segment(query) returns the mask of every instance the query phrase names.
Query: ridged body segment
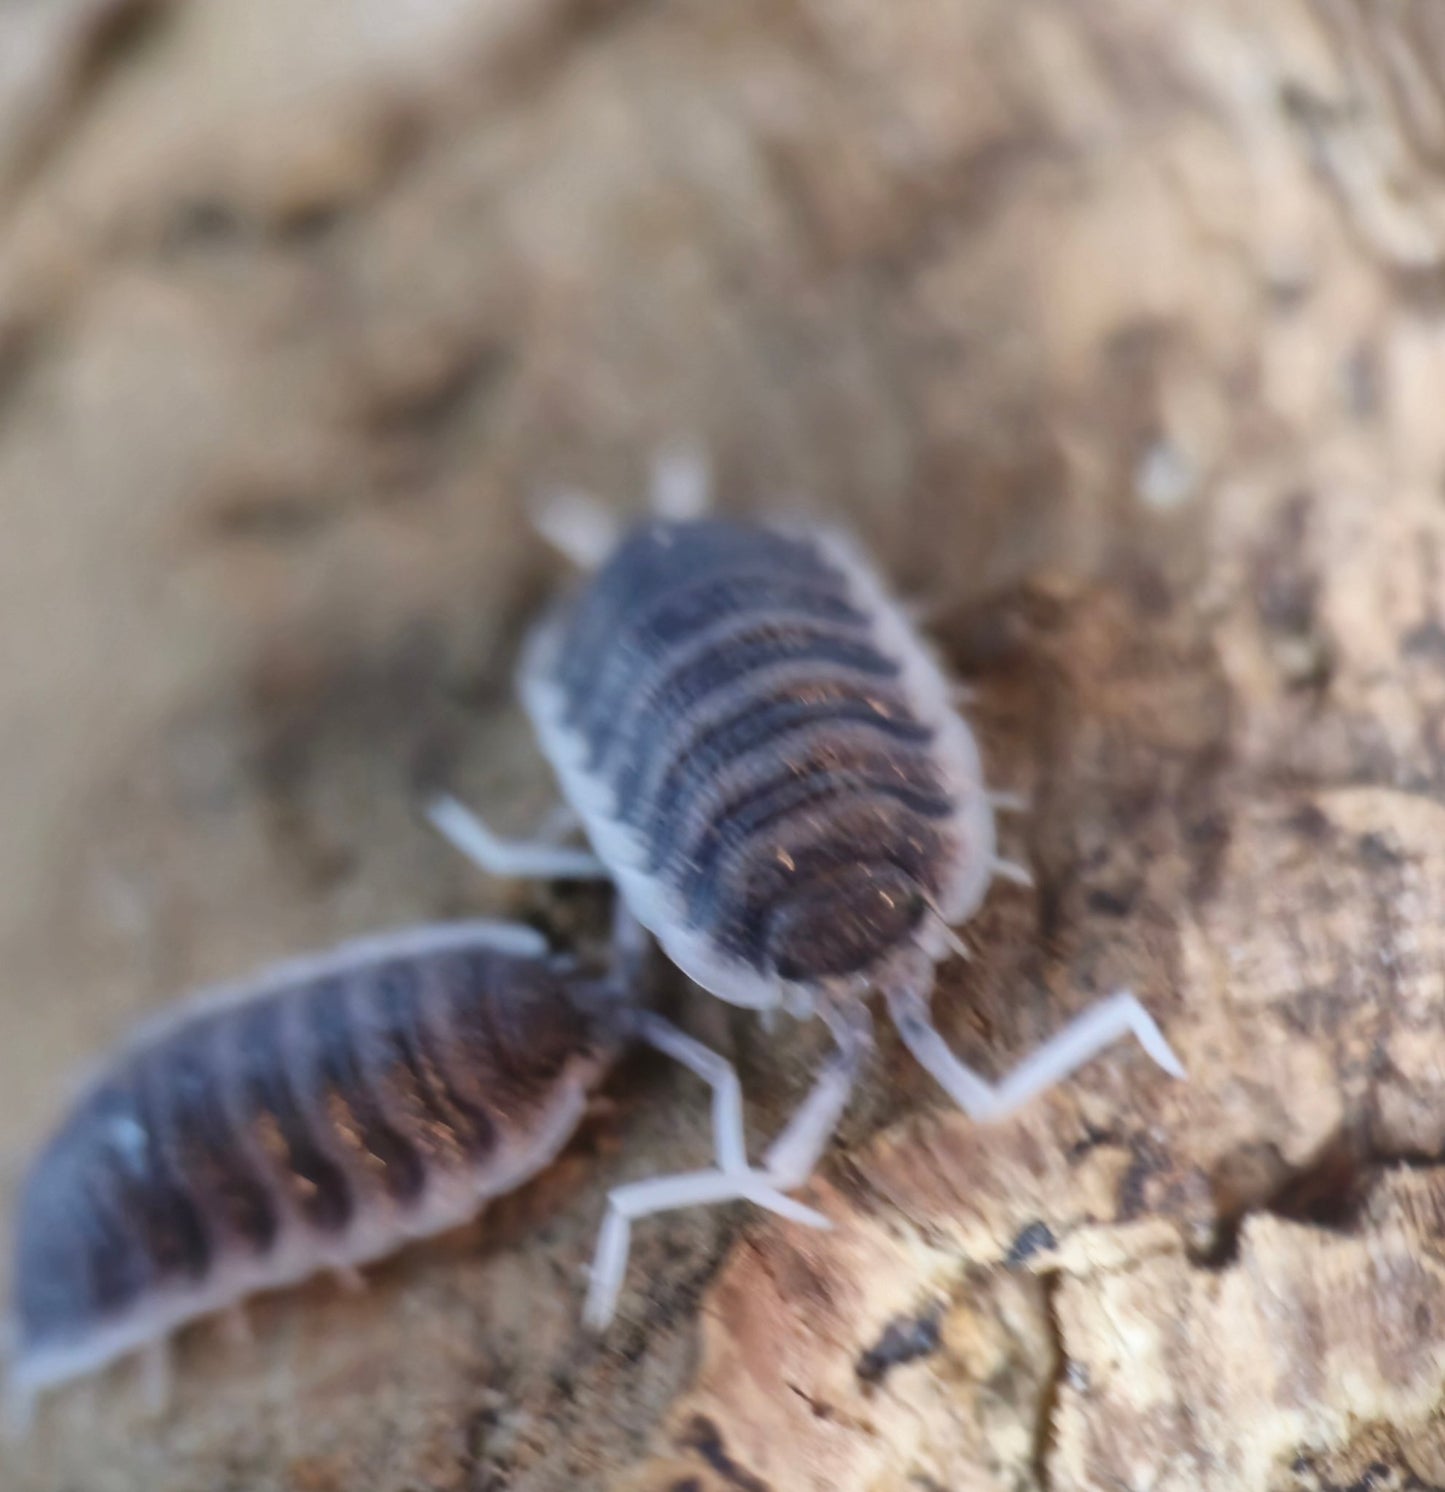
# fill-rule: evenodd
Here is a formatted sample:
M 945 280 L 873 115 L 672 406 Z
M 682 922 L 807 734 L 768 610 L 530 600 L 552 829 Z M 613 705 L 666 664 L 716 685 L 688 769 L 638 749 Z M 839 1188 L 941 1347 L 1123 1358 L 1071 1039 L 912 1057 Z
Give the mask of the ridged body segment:
M 426 945 L 350 958 L 344 950 L 250 992 L 243 987 L 187 1004 L 121 1052 L 91 1084 L 32 1166 L 20 1196 L 13 1296 L 17 1377 L 34 1387 L 85 1372 L 191 1318 L 323 1268 L 357 1265 L 470 1216 L 486 1197 L 516 1185 L 547 1162 L 570 1133 L 618 1035 L 607 1004 L 576 998 L 587 985 L 569 965 L 445 928 Z
M 865 979 L 905 944 L 930 941 L 930 907 L 953 919 L 972 910 L 982 895 L 993 850 L 993 826 L 971 735 L 949 704 L 947 685 L 927 650 L 869 572 L 839 543 L 819 536 L 711 520 L 650 523 L 635 531 L 567 607 L 536 634 L 522 670 L 522 695 L 566 792 L 635 912 L 681 966 L 717 994 L 744 1004 L 771 1004 L 779 984 L 808 985 L 839 977 Z

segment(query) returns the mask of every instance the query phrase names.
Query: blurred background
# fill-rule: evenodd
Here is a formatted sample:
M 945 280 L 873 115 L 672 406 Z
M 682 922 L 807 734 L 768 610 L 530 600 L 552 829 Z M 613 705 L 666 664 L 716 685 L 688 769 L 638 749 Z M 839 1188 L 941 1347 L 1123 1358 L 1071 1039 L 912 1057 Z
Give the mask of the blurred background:
M 1440 1151 L 1445 1102 L 1438 1047 L 1393 1050 L 1389 1101 L 1379 1060 L 1341 1056 L 1385 958 L 1415 1030 L 1435 1029 L 1445 632 L 1439 543 L 1445 532 L 1445 26 L 1429 0 L 1193 0 L 369 0 L 0 0 L 0 1196 L 60 1107 L 69 1069 L 186 987 L 370 928 L 529 904 L 460 863 L 419 820 L 418 794 L 443 782 L 519 830 L 547 809 L 552 793 L 509 694 L 517 640 L 565 572 L 526 525 L 528 499 L 563 483 L 639 512 L 653 454 L 680 439 L 708 453 L 726 508 L 817 511 L 855 526 L 901 590 L 930 602 L 952 663 L 981 680 L 984 742 L 1043 806 L 1028 842 L 1042 904 L 994 914 L 994 937 L 1107 975 L 1145 967 L 1203 1030 L 1194 1058 L 1229 1068 L 1231 1108 L 1179 1110 L 1179 1185 L 1134 1201 L 1204 1231 L 1231 1226 L 1344 1137 L 1349 1167 Z M 559 1201 L 526 1208 L 496 1253 L 467 1238 L 360 1302 L 276 1305 L 258 1358 L 231 1361 L 199 1344 L 173 1421 L 143 1428 L 123 1374 L 21 1452 L 0 1449 L 3 1488 L 543 1488 L 606 1485 L 629 1466 L 647 1487 L 739 1487 L 666 1416 L 701 1361 L 691 1333 L 640 1327 L 631 1358 L 570 1369 L 576 1280 L 599 1197 L 587 1156 Z M 1018 1451 L 967 1395 L 954 1404 L 994 1459 L 835 1429 L 757 1434 L 743 1468 L 803 1445 L 768 1486 L 1044 1486 L 1029 1434 Z M 1304 806 L 1385 847 L 1349 884 L 1312 885 L 1321 922 L 1269 944 L 1269 896 L 1344 851 L 1277 852 Z M 1134 1412 L 1123 1388 L 1115 1417 L 1063 1398 L 1004 1395 L 1019 1419 L 1055 1415 L 1058 1486 L 1100 1485 Z M 1179 1440 L 1180 1487 L 1263 1485 L 1305 1442 L 1261 1433 L 1259 1457 L 1212 1470 Z M 1253 1025 L 1209 1022 L 1227 948 Z M 707 1231 L 676 1246 L 702 1286 L 727 1238 Z M 983 985 L 1065 980 L 1020 950 Z M 667 1116 L 637 1119 L 627 1148 L 666 1155 Z M 1395 1401 L 1374 1396 L 1367 1419 L 1399 1424 Z M 1322 1394 L 1343 1427 L 1357 1404 Z

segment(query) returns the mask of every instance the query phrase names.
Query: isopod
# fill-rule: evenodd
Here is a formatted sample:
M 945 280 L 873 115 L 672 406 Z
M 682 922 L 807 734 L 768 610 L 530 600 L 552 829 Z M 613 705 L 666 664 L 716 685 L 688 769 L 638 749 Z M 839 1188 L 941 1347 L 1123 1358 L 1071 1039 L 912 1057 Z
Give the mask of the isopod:
M 1165 1070 L 1181 1077 L 1183 1068 L 1136 997 L 1122 991 L 1090 1007 L 995 1086 L 962 1064 L 934 1029 L 928 1005 L 937 962 L 961 945 L 952 929 L 978 909 L 993 878 L 1028 879 L 995 851 L 995 807 L 1007 806 L 986 789 L 979 749 L 937 658 L 854 545 L 830 530 L 696 515 L 697 474 L 672 466 L 658 515 L 616 541 L 586 582 L 532 633 L 518 674 L 522 702 L 592 849 L 503 842 L 452 799 L 433 806 L 433 821 L 493 873 L 610 877 L 628 909 L 684 973 L 735 1005 L 822 1016 L 839 1047 L 753 1181 L 792 1191 L 812 1173 L 873 1042 L 865 996 L 877 990 L 909 1051 L 966 1112 L 984 1122 L 1006 1115 L 1130 1032 Z M 660 1179 L 617 1190 L 603 1230 L 586 1311 L 600 1325 L 616 1310 L 631 1220 L 689 1200 Z M 583 526 L 589 551 L 603 547 L 596 516 Z M 566 543 L 568 523 L 552 523 L 553 534 Z
M 456 1226 L 548 1165 L 580 1122 L 588 1095 L 625 1041 L 648 1040 L 714 1084 L 719 1166 L 738 1170 L 743 1125 L 736 1083 L 714 1055 L 637 1002 L 619 967 L 594 974 L 524 926 L 468 921 L 403 928 L 274 966 L 249 981 L 198 993 L 144 1024 L 96 1069 L 30 1168 L 19 1196 L 8 1343 L 10 1422 L 23 1429 L 36 1394 L 138 1351 L 163 1364 L 167 1336 L 191 1320 L 237 1308 L 248 1297 L 330 1269 L 344 1278 L 413 1239 Z M 754 1179 L 742 1188 L 808 1222 L 816 1215 Z

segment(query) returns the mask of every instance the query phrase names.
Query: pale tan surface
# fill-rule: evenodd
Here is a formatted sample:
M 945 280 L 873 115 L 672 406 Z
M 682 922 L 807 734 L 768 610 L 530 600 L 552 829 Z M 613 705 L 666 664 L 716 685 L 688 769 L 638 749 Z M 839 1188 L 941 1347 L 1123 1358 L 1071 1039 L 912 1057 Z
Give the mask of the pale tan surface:
M 972 930 L 976 963 L 944 972 L 938 1001 L 953 1041 L 977 1063 L 1004 1066 L 1097 992 L 1129 980 L 1155 1009 L 1193 1074 L 1176 1087 L 1128 1048 L 995 1133 L 949 1115 L 891 1042 L 814 1191 L 840 1225 L 825 1238 L 706 1212 L 642 1230 L 620 1329 L 599 1348 L 577 1333 L 578 1277 L 608 1182 L 690 1162 L 706 1146 L 703 1100 L 689 1083 L 642 1063 L 558 1171 L 475 1229 L 402 1256 L 356 1301 L 321 1286 L 266 1303 L 250 1350 L 189 1333 L 175 1412 L 149 1421 L 127 1373 L 59 1400 L 24 1453 L 0 1447 L 4 1491 L 671 1488 L 671 1492 L 956 1489 L 1425 1487 L 1444 1481 L 1440 1152 L 1445 1140 L 1445 743 L 1445 188 L 1445 37 L 1427 0 L 1148 4 L 1135 0 L 690 0 L 686 3 L 334 0 L 12 0 L 0 9 L 0 871 L 0 1178 L 7 1196 L 73 1065 L 186 985 L 350 933 L 426 916 L 547 903 L 468 873 L 417 821 L 418 788 L 443 777 L 521 827 L 547 807 L 548 787 L 505 688 L 518 633 L 560 574 L 521 519 L 528 493 L 567 480 L 635 506 L 648 452 L 681 435 L 707 446 L 738 509 L 799 502 L 855 522 L 900 585 L 938 599 L 949 657 L 977 682 L 985 756 L 1036 808 L 1009 836 L 1040 890 L 998 889 Z M 783 1114 L 813 1050 L 702 1008 L 698 1020 L 738 1046 L 762 1128 Z M 885 1370 L 868 1353 L 916 1321 L 920 1356 Z

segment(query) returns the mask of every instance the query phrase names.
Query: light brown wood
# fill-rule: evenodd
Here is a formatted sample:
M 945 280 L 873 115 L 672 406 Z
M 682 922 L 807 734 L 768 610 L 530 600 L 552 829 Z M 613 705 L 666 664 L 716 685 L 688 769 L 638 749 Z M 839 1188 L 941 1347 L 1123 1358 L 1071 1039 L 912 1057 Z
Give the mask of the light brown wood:
M 951 1113 L 890 1042 L 809 1196 L 838 1222 L 827 1236 L 709 1212 L 641 1227 L 619 1328 L 599 1347 L 579 1333 L 580 1278 L 608 1183 L 694 1162 L 706 1149 L 706 1102 L 689 1080 L 642 1061 L 549 1177 L 459 1235 L 395 1259 L 356 1300 L 322 1286 L 259 1303 L 250 1347 L 205 1328 L 182 1338 L 174 1411 L 147 1419 L 136 1374 L 58 1397 L 24 1451 L 0 1447 L 0 1486 L 54 1488 L 708 1492 L 1416 1487 L 1445 1482 L 1441 1152 L 1445 1142 L 1445 175 L 1445 31 L 1429 1 L 715 0 L 294 4 L 289 0 L 23 0 L 0 10 L 0 949 L 0 1175 L 7 1198 L 74 1065 L 184 987 L 348 934 L 423 917 L 542 906 L 569 935 L 601 909 L 483 881 L 424 828 L 417 785 L 442 778 L 519 829 L 547 811 L 550 789 L 506 688 L 518 634 L 563 574 L 524 522 L 529 495 L 570 482 L 636 512 L 651 452 L 681 437 L 711 452 L 731 508 L 807 507 L 856 524 L 901 588 L 931 602 L 999 784 L 1034 801 L 1005 839 L 1039 887 L 997 887 L 937 992 L 942 1025 L 969 1060 L 1000 1071 L 1098 993 L 1128 982 L 1156 1013 L 1192 1074 L 1179 1086 L 1124 1046 L 1009 1125 L 982 1132 Z M 695 1001 L 691 1019 L 738 1052 L 761 1136 L 800 1093 L 819 1049 Z

